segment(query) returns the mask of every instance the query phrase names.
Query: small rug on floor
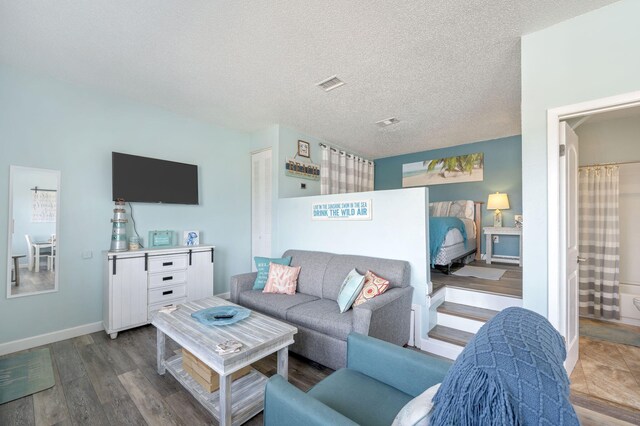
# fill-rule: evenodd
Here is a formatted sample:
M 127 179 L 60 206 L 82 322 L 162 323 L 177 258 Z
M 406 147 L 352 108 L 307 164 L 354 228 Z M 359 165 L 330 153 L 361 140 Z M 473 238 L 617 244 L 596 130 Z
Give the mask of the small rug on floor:
M 473 277 L 490 280 L 501 280 L 502 275 L 507 271 L 503 269 L 482 267 L 478 267 L 466 265 L 458 270 L 452 273 L 454 274 L 452 275 L 468 277 Z
M 580 318 L 579 331 L 580 336 L 588 337 L 593 339 L 640 347 L 640 328 L 631 326 L 620 325 L 604 321 L 593 320 L 593 319 Z
M 8 402 L 53 387 L 55 382 L 50 352 L 48 348 L 26 352 L 0 359 L 0 404 Z

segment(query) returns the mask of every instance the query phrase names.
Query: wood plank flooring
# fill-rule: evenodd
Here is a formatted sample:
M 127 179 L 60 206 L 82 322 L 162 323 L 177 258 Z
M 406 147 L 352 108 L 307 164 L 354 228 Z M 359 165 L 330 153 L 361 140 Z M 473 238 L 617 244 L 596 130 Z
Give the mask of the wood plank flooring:
M 119 333 L 117 340 L 110 340 L 104 331 L 44 346 L 51 349 L 56 386 L 48 390 L 0 405 L 0 426 L 42 425 L 194 425 L 217 424 L 211 415 L 170 375 L 159 376 L 155 370 L 155 329 L 151 325 Z M 574 401 L 583 425 L 589 426 L 606 424 L 611 425 L 640 424 L 636 421 L 640 412 L 623 407 L 618 409 L 591 403 L 588 396 L 578 395 Z M 304 392 L 333 372 L 329 369 L 290 353 L 289 362 L 289 381 Z M 276 357 L 273 355 L 252 365 L 268 377 L 276 373 Z M 253 426 L 263 425 L 262 412 L 246 424 Z M 175 351 L 180 348 L 176 343 L 167 338 L 168 350 Z M 601 407 L 605 414 L 598 412 Z
M 504 269 L 507 271 L 500 280 L 489 280 L 472 277 L 462 277 L 451 274 L 451 276 L 437 270 L 431 270 L 431 280 L 433 285 L 432 294 L 445 286 L 455 287 L 464 289 L 522 298 L 522 268 L 516 265 L 510 264 L 493 263 L 489 265 L 483 260 L 470 262 L 469 266 Z

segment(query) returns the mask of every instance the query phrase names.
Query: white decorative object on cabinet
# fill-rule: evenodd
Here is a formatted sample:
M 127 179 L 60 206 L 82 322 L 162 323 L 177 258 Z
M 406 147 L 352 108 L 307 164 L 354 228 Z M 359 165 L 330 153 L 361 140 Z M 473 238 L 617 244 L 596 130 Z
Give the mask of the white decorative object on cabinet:
M 104 285 L 103 324 L 106 332 L 115 340 L 119 331 L 150 323 L 153 315 L 163 307 L 213 296 L 215 246 L 200 245 L 196 247 L 155 248 L 124 252 L 105 252 L 104 263 Z

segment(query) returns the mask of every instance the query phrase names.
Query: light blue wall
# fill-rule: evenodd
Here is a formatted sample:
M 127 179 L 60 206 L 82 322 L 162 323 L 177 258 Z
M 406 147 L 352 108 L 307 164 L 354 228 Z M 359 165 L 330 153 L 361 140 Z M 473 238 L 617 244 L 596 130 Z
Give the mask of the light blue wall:
M 143 237 L 152 229 L 202 230 L 202 242 L 216 244 L 215 293 L 227 292 L 230 275 L 250 270 L 250 135 L 206 124 L 159 109 L 48 79 L 23 74 L 0 66 L 0 139 L 3 145 L 0 160 L 0 201 L 0 241 L 7 242 L 7 208 L 9 168 L 11 164 L 61 170 L 61 219 L 59 236 L 59 292 L 15 299 L 0 298 L 0 343 L 100 321 L 102 317 L 102 250 L 109 248 L 113 204 L 111 200 L 111 151 L 117 151 L 195 164 L 199 166 L 200 206 L 134 204 L 137 226 Z M 4 242 L 0 247 L 0 258 L 7 259 L 7 248 Z M 93 259 L 82 259 L 81 253 L 86 250 L 93 251 Z M 6 277 L 6 261 L 0 263 L 0 277 Z
M 525 220 L 524 236 L 523 305 L 546 316 L 548 309 L 547 256 L 547 109 L 640 90 L 640 26 L 637 21 L 640 14 L 640 0 L 623 0 L 523 37 L 522 42 L 522 151 L 524 203 L 523 212 Z
M 402 164 L 427 160 L 480 152 L 484 153 L 484 180 L 480 182 L 435 185 L 429 186 L 430 202 L 464 199 L 471 199 L 475 201 L 483 201 L 483 226 L 493 226 L 493 211 L 486 210 L 486 202 L 489 194 L 495 192 L 503 192 L 508 194 L 511 209 L 503 211 L 503 225 L 513 227 L 514 215 L 522 213 L 521 149 L 521 140 L 520 135 L 506 138 L 473 143 L 446 148 L 384 158 L 375 160 L 375 190 L 395 189 L 402 188 Z M 508 236 L 500 236 L 500 242 L 494 245 L 495 254 L 504 255 L 518 255 L 518 237 Z M 482 251 L 485 251 L 483 237 L 482 246 Z

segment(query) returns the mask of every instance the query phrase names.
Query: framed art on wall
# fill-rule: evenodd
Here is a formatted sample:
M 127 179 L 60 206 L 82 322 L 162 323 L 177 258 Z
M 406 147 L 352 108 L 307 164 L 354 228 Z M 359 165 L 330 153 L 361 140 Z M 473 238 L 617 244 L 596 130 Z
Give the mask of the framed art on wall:
M 310 158 L 310 144 L 307 142 L 300 140 L 298 140 L 298 149 L 297 154 L 303 157 Z

